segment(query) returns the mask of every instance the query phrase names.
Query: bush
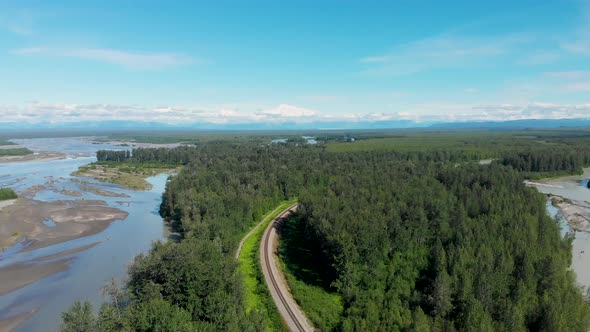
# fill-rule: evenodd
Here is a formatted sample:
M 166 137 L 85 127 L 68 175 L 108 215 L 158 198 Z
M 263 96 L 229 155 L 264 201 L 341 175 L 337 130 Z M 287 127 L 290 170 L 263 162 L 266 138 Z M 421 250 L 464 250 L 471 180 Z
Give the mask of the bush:
M 6 200 L 15 199 L 18 197 L 16 193 L 12 189 L 8 188 L 0 188 L 0 201 Z

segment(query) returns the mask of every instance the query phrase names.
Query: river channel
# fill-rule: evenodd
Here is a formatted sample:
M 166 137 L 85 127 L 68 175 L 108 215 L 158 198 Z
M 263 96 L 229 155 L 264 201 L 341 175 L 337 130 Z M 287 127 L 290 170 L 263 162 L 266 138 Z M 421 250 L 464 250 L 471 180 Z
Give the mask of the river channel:
M 95 234 L 31 250 L 27 249 L 28 244 L 25 239 L 0 253 L 0 268 L 26 264 L 37 264 L 41 258 L 86 246 L 91 248 L 67 255 L 67 269 L 0 296 L 0 330 L 7 328 L 8 321 L 26 313 L 30 314 L 18 324 L 14 331 L 58 331 L 62 313 L 76 300 L 89 300 L 97 309 L 104 300 L 101 290 L 113 277 L 120 282 L 124 280 L 129 265 L 135 256 L 149 250 L 153 241 L 166 240 L 167 231 L 158 211 L 168 174 L 160 174 L 147 179 L 153 188 L 146 191 L 129 190 L 113 184 L 99 182 L 92 179 L 72 176 L 79 166 L 95 161 L 94 153 L 100 149 L 119 149 L 129 148 L 103 143 L 93 143 L 87 139 L 67 138 L 14 140 L 18 144 L 35 151 L 53 151 L 65 153 L 65 159 L 46 161 L 34 161 L 0 164 L 0 187 L 9 187 L 21 193 L 37 185 L 32 198 L 37 201 L 52 202 L 63 200 L 102 200 L 110 207 L 128 212 L 126 219 L 113 221 L 105 230 Z M 120 197 L 106 197 L 96 190 L 103 190 L 113 193 Z M 43 220 L 47 228 L 56 225 L 50 220 Z M 68 193 L 79 193 L 77 197 L 72 197 Z M 90 185 L 95 191 L 87 191 Z
M 569 176 L 543 181 L 541 185 L 534 186 L 542 193 L 560 196 L 567 199 L 586 202 L 590 202 L 590 190 L 587 186 L 590 175 L 590 168 L 586 168 L 581 176 Z M 572 259 L 572 269 L 576 272 L 578 284 L 590 288 L 590 234 L 588 231 L 574 232 L 575 238 L 573 242 Z M 558 209 L 554 207 L 548 202 L 547 207 L 548 211 L 551 216 L 556 217 L 562 228 L 562 234 L 571 231 L 563 218 L 559 213 Z

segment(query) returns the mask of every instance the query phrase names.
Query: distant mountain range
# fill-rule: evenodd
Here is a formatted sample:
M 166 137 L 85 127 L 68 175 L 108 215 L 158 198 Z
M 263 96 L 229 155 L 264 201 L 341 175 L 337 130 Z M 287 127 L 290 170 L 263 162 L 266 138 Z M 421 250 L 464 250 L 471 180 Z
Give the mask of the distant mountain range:
M 445 130 L 460 129 L 495 129 L 500 130 L 546 128 L 575 127 L 590 127 L 590 118 L 584 119 L 536 119 L 505 121 L 482 121 L 460 122 L 416 122 L 408 120 L 363 122 L 347 122 L 343 121 L 302 123 L 293 122 L 271 123 L 216 124 L 212 123 L 204 123 L 182 124 L 178 125 L 154 122 L 107 121 L 97 122 L 55 123 L 0 123 L 0 131 L 43 130 L 82 130 L 86 129 L 99 130 L 221 130 L 308 130 L 317 129 L 321 130 L 338 129 L 362 129 L 429 128 Z

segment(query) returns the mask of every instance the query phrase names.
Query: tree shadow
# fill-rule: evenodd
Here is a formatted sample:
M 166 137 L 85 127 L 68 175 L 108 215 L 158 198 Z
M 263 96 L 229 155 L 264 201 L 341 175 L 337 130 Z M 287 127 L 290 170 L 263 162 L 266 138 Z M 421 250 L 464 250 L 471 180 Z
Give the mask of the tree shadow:
M 305 226 L 303 222 L 299 221 L 299 215 L 293 214 L 289 218 L 281 220 L 276 226 L 280 235 L 279 250 L 279 254 L 286 267 L 297 279 L 302 281 L 307 284 L 321 287 L 327 291 L 333 291 L 331 284 L 333 281 L 333 270 L 323 257 L 320 247 L 311 239 L 305 233 Z

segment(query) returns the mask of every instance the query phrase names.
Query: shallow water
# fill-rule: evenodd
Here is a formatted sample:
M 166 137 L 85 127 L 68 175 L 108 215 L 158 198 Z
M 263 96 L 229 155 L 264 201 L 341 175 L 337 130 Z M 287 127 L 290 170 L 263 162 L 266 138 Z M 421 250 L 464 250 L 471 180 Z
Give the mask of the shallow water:
M 574 200 L 586 201 L 590 201 L 590 189 L 587 188 L 588 180 L 590 177 L 590 168 L 585 168 L 583 174 L 578 176 L 568 176 L 554 179 L 542 182 L 555 187 L 536 186 L 540 192 L 557 195 Z
M 317 140 L 314 137 L 310 136 L 302 136 L 302 138 L 306 140 L 307 144 L 308 144 L 312 145 L 317 144 Z M 284 138 L 279 138 L 281 139 L 275 139 L 271 140 L 271 143 L 287 143 L 288 139 Z
M 590 177 L 590 168 L 586 168 L 581 176 L 571 176 L 563 177 L 543 182 L 551 185 L 553 187 L 535 186 L 539 191 L 546 194 L 558 195 L 569 199 L 590 202 L 590 189 L 587 188 L 588 180 Z M 590 233 L 586 232 L 576 232 L 573 243 L 572 258 L 572 267 L 576 274 L 578 283 L 583 286 L 590 287 Z M 558 210 L 548 202 L 547 208 L 548 212 L 551 216 L 556 216 Z M 564 225 L 563 219 L 558 216 L 558 220 L 562 229 L 562 233 L 569 231 L 569 226 Z
M 65 139 L 49 139 L 14 140 L 34 151 L 58 151 L 68 153 L 68 158 L 63 160 L 4 164 L 0 164 L 0 187 L 10 187 L 20 192 L 36 185 L 42 185 L 47 187 L 34 195 L 34 199 L 45 201 L 89 199 L 104 200 L 108 205 L 128 212 L 129 216 L 123 221 L 115 221 L 103 232 L 93 235 L 30 251 L 20 252 L 27 244 L 22 242 L 0 254 L 0 267 L 22 262 L 30 262 L 34 259 L 97 242 L 99 244 L 87 250 L 66 257 L 73 257 L 69 270 L 55 274 L 25 287 L 0 297 L 0 319 L 38 308 L 38 312 L 29 320 L 20 325 L 15 331 L 58 331 L 62 313 L 76 300 L 90 300 L 97 309 L 102 302 L 101 288 L 109 282 L 113 276 L 120 281 L 126 276 L 127 267 L 136 255 L 148 251 L 153 241 L 166 239 L 166 231 L 158 211 L 168 174 L 161 174 L 147 179 L 154 187 L 148 191 L 136 191 L 123 189 L 116 185 L 98 182 L 87 178 L 77 178 L 70 175 L 80 166 L 94 161 L 95 157 L 79 157 L 79 153 L 92 154 L 99 149 L 122 149 L 122 147 L 105 144 L 92 144 L 86 141 L 71 138 Z M 80 187 L 88 184 L 82 184 L 74 179 L 88 181 L 92 187 L 113 192 L 128 194 L 130 198 L 118 197 L 106 197 L 83 191 Z M 81 197 L 74 197 L 55 192 L 66 189 L 82 193 Z

